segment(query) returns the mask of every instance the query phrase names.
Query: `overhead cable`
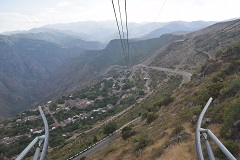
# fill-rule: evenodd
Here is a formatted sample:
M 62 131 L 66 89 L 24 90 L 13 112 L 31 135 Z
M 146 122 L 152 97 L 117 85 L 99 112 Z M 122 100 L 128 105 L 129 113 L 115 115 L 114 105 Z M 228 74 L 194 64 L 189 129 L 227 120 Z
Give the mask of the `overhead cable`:
M 118 0 L 119 16 L 120 14 L 119 18 L 120 16 L 120 20 L 122 29 L 122 34 L 124 46 L 124 50 L 126 55 L 126 59 L 128 57 L 127 54 L 126 49 L 126 45 L 125 40 L 124 31 L 122 19 L 121 9 L 120 5 L 120 1 Z
M 113 0 L 112 0 L 112 4 L 114 12 L 117 25 L 118 31 L 119 34 L 122 47 L 125 59 L 126 63 L 127 62 L 126 55 L 124 48 L 122 37 L 121 35 L 119 26 L 117 17 L 115 8 Z
M 238 20 L 224 28 L 217 32 L 217 33 L 222 31 L 231 26 L 239 22 L 240 20 L 240 19 Z
M 166 0 L 165 0 L 156 18 L 152 26 L 150 31 L 146 37 L 148 38 L 149 37 L 151 32 L 153 31 L 155 26 L 158 19 L 161 14 L 166 2 Z
M 128 23 L 127 25 L 128 22 L 127 17 L 128 19 L 127 14 L 127 9 L 126 0 L 125 1 L 125 9 L 126 23 L 127 37 L 127 50 L 128 60 L 130 63 L 130 59 L 129 46 L 129 40 L 128 27 Z
M 230 30 L 235 27 L 239 25 L 240 25 L 240 24 L 234 25 L 239 22 L 240 22 L 240 19 L 238 20 L 223 28 L 218 31 L 217 31 L 209 37 L 198 44 L 198 45 L 203 43 L 205 41 L 211 38 L 213 39 L 220 34 L 225 33 L 229 30 Z M 229 28 L 230 27 L 232 28 Z

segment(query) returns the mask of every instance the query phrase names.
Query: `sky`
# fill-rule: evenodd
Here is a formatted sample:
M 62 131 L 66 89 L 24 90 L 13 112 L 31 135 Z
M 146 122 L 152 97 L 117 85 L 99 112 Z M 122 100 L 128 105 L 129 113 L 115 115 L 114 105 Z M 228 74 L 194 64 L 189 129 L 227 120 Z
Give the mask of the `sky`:
M 93 20 L 94 21 L 98 21 L 115 20 L 113 9 L 111 0 L 0 0 L 0 32 L 19 30 L 27 30 L 33 28 L 42 26 L 47 24 L 64 23 Z M 195 21 L 199 20 L 210 21 L 220 21 L 240 17 L 240 0 L 168 0 L 127 0 L 127 14 L 129 22 L 165 22 L 182 20 L 183 21 Z M 122 8 L 122 15 L 124 11 L 124 0 L 119 0 Z M 114 0 L 115 6 L 116 8 L 118 0 Z

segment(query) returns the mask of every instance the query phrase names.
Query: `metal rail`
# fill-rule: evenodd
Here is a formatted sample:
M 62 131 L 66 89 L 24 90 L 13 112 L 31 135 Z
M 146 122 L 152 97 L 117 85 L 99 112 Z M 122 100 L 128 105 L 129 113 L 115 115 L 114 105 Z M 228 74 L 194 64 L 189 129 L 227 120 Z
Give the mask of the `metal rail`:
M 41 106 L 38 106 L 39 111 L 42 117 L 44 124 L 45 131 L 45 135 L 39 136 L 34 139 L 21 153 L 16 159 L 17 160 L 22 160 L 27 153 L 32 149 L 30 148 L 33 148 L 35 144 L 39 141 L 39 146 L 36 148 L 35 153 L 33 159 L 36 160 L 38 159 L 40 151 L 40 147 L 42 143 L 43 140 L 44 142 L 44 143 L 41 156 L 40 159 L 41 160 L 45 160 L 46 158 L 48 146 L 49 132 L 48 124 L 45 116 L 42 110 Z
M 41 106 L 38 106 L 38 108 L 42 117 L 44 124 L 45 132 L 45 136 L 43 148 L 42 153 L 40 159 L 41 160 L 45 160 L 46 158 L 48 146 L 49 138 L 49 132 L 48 123 L 46 118 L 42 110 Z
M 208 135 L 212 140 L 213 140 L 226 156 L 228 159 L 232 160 L 236 160 L 236 159 L 228 150 L 220 141 L 209 129 L 205 129 L 201 128 L 201 125 L 203 117 L 213 99 L 214 98 L 209 98 L 209 99 L 207 103 L 203 109 L 198 119 L 197 125 L 196 128 L 196 135 L 195 139 L 196 143 L 196 148 L 198 160 L 204 160 L 203 153 L 202 154 L 201 139 L 201 134 L 202 134 L 205 140 L 205 143 L 208 155 L 210 160 L 215 160 L 215 158 L 210 144 L 207 138 Z

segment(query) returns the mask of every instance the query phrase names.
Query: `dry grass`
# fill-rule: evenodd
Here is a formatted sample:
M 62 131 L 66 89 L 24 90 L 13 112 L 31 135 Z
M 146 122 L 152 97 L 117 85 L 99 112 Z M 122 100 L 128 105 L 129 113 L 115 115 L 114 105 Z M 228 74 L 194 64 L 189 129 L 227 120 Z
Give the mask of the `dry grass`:
M 165 151 L 162 156 L 157 159 L 161 160 L 192 160 L 197 159 L 195 152 L 195 147 L 193 143 L 191 142 L 193 141 L 189 141 L 189 142 L 177 144 L 170 147 L 169 149 L 165 150 Z

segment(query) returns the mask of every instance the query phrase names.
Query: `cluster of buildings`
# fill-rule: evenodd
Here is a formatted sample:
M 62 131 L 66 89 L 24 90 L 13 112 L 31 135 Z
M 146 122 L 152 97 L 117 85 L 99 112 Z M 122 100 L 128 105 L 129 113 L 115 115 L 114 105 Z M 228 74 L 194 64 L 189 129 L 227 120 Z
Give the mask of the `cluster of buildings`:
M 83 99 L 77 98 L 73 100 L 71 100 L 71 99 L 66 101 L 66 105 L 72 107 L 74 106 L 82 108 L 88 107 L 90 105 L 94 103 L 94 101 L 90 101 L 86 99 Z

